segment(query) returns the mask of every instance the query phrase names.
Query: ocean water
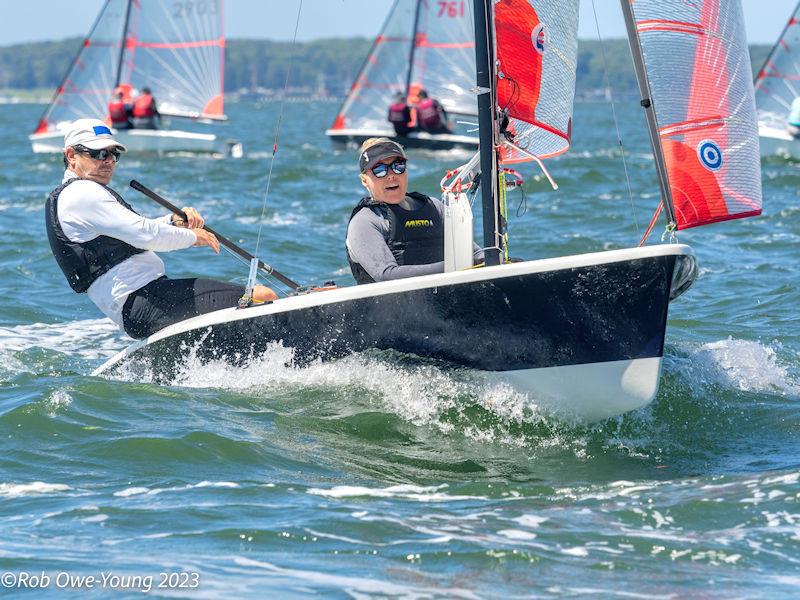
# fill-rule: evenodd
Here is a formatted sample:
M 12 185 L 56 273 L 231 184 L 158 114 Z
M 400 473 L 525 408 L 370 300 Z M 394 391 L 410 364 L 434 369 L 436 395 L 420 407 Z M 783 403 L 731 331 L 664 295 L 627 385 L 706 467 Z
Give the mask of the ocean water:
M 189 363 L 171 385 L 156 385 L 140 378 L 101 378 L 88 373 L 129 342 L 86 298 L 71 292 L 51 256 L 44 229 L 43 200 L 63 174 L 59 156 L 33 156 L 27 140 L 43 106 L 0 104 L 0 439 L 0 594 L 54 596 L 76 591 L 96 597 L 154 597 L 499 598 L 558 597 L 787 598 L 800 596 L 800 249 L 800 164 L 774 158 L 763 163 L 764 216 L 682 232 L 678 239 L 695 247 L 701 273 L 693 288 L 671 306 L 661 389 L 650 407 L 602 423 L 576 426 L 541 414 L 524 398 L 485 385 L 477 378 L 370 352 L 298 370 L 284 366 L 291 349 L 281 347 L 246 368 Z M 215 228 L 301 283 L 352 283 L 343 249 L 347 215 L 360 195 L 355 152 L 334 153 L 324 133 L 338 106 L 324 103 L 232 104 L 223 134 L 243 140 L 246 156 L 236 160 L 184 155 L 123 157 L 113 183 L 139 211 L 155 217 L 162 211 L 126 185 L 134 177 L 181 205 L 196 206 Z M 636 245 L 659 197 L 642 116 L 636 104 L 618 106 L 628 181 L 608 104 L 577 104 L 572 152 L 548 164 L 561 189 L 552 191 L 535 167 L 523 167 L 526 195 L 511 194 L 511 254 L 532 259 Z M 163 255 L 172 276 L 201 275 L 245 281 L 248 267 L 227 255 L 194 249 Z M 464 153 L 414 153 L 410 165 L 411 188 L 435 195 L 443 172 L 461 163 Z M 266 192 L 275 130 L 283 109 L 282 127 L 268 196 Z

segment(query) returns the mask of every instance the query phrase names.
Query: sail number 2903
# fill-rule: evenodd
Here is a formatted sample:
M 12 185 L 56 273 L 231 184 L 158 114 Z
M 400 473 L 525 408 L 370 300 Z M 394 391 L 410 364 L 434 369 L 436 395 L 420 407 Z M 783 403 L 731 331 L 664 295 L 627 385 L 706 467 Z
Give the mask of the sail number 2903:
M 176 0 L 172 5 L 171 11 L 174 19 L 183 19 L 218 13 L 218 0 Z
M 465 16 L 465 0 L 438 0 L 437 4 L 439 9 L 437 16 L 439 17 L 460 18 Z

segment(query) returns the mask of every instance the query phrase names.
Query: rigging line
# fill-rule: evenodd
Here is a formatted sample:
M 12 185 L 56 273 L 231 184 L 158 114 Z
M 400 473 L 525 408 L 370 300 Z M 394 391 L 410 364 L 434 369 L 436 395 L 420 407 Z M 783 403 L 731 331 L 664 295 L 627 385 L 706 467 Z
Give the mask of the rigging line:
M 299 3 L 289 60 L 283 93 L 281 101 L 278 119 L 276 126 L 272 153 L 264 197 L 262 207 L 254 256 L 258 256 L 261 235 L 270 187 L 271 179 L 277 151 L 280 132 L 288 88 L 289 80 L 295 55 L 296 39 L 302 10 L 303 0 L 300 0 Z
M 627 165 L 625 157 L 625 151 L 620 133 L 613 94 L 609 76 L 609 71 L 605 53 L 604 42 L 602 38 L 600 29 L 594 0 L 592 0 L 592 6 L 596 29 L 598 39 L 600 43 L 601 54 L 604 68 L 604 75 L 606 86 L 609 96 L 614 124 L 619 145 L 628 194 L 633 214 L 633 218 L 637 236 L 640 235 L 639 227 Z

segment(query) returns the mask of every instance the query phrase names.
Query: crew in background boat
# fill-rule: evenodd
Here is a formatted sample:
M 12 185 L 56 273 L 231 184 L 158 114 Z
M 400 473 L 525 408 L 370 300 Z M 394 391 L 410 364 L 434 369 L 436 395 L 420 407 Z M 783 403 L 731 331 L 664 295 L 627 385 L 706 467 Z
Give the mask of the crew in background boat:
M 791 135 L 796 138 L 800 138 L 800 95 L 793 100 L 788 120 L 788 130 Z
M 446 112 L 438 100 L 429 97 L 425 90 L 420 90 L 418 94 L 419 101 L 417 105 L 417 125 L 420 130 L 435 134 L 440 133 L 452 133 L 448 126 L 448 117 Z
M 109 116 L 112 127 L 118 130 L 122 130 L 131 128 L 131 123 L 130 118 L 132 108 L 130 104 L 125 102 L 124 98 L 124 94 L 122 90 L 116 89 L 114 96 L 108 105 Z
M 51 192 L 46 202 L 46 229 L 52 251 L 74 292 L 86 293 L 102 312 L 134 338 L 144 338 L 171 324 L 191 317 L 236 305 L 245 290 L 243 286 L 204 278 L 170 279 L 166 277 L 164 264 L 154 251 L 170 251 L 196 246 L 208 246 L 218 254 L 220 244 L 214 235 L 203 229 L 204 220 L 194 208 L 184 207 L 188 223 L 172 215 L 153 220 L 139 215 L 109 185 L 124 146 L 113 138 L 111 130 L 99 119 L 80 119 L 73 122 L 65 137 L 64 162 L 66 168 L 62 183 Z M 278 297 L 270 288 L 256 285 L 253 298 L 257 301 L 271 301 Z
M 412 129 L 410 124 L 411 118 L 411 111 L 406 99 L 405 92 L 399 91 L 395 96 L 394 102 L 390 105 L 387 118 L 389 122 L 393 125 L 396 135 L 401 136 L 406 136 Z
M 157 109 L 156 103 L 149 87 L 144 87 L 139 95 L 134 99 L 132 113 L 132 122 L 134 128 L 143 129 L 156 129 L 156 119 L 160 119 L 160 115 Z
M 441 202 L 418 192 L 408 192 L 407 157 L 401 145 L 388 138 L 370 138 L 363 143 L 359 151 L 360 180 L 370 195 L 361 200 L 351 213 L 347 231 L 346 245 L 349 263 L 354 277 L 359 284 L 391 280 L 444 272 L 444 207 Z M 478 263 L 483 261 L 483 251 L 473 243 L 473 260 Z

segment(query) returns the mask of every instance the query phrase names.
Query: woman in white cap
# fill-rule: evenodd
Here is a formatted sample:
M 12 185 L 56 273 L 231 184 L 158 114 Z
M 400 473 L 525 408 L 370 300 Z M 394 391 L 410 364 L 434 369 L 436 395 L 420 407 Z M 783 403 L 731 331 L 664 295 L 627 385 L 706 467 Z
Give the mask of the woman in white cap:
M 218 254 L 220 244 L 214 235 L 203 229 L 204 220 L 194 208 L 183 207 L 189 222 L 184 222 L 173 214 L 157 219 L 148 219 L 136 213 L 109 185 L 121 153 L 126 151 L 125 146 L 113 138 L 111 130 L 99 119 L 81 119 L 72 123 L 65 137 L 64 162 L 66 167 L 62 183 L 50 193 L 46 205 L 46 228 L 52 252 L 74 292 L 86 293 L 102 312 L 134 338 L 146 337 L 168 325 L 197 315 L 236 305 L 245 287 L 207 278 L 172 279 L 166 278 L 164 262 L 153 251 L 170 251 L 196 246 L 208 246 Z M 257 301 L 271 301 L 278 296 L 268 288 L 258 285 L 252 298 Z
M 408 277 L 444 272 L 444 207 L 442 203 L 423 194 L 408 191 L 407 157 L 401 145 L 388 138 L 370 138 L 363 143 L 359 151 L 360 180 L 370 195 L 361 200 L 351 213 L 347 233 L 346 247 L 353 276 L 359 284 L 399 279 Z M 477 262 L 483 261 L 483 251 L 473 243 L 473 259 Z

